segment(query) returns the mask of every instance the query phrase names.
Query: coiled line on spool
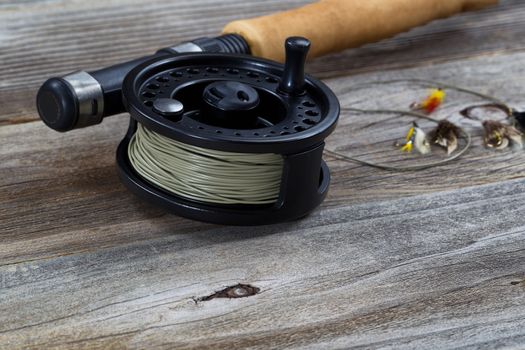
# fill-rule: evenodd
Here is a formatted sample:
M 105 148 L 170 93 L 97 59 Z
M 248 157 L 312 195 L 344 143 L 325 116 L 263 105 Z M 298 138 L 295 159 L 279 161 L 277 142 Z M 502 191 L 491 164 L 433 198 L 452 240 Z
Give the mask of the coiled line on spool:
M 167 191 L 185 198 L 203 202 L 219 204 L 237 204 L 260 205 L 275 203 L 279 197 L 281 180 L 283 168 L 283 159 L 281 155 L 268 153 L 258 154 L 227 152 L 203 148 L 187 144 L 168 138 L 149 129 L 138 123 L 136 131 L 129 144 L 128 151 L 128 156 L 132 166 L 138 174 L 150 182 Z

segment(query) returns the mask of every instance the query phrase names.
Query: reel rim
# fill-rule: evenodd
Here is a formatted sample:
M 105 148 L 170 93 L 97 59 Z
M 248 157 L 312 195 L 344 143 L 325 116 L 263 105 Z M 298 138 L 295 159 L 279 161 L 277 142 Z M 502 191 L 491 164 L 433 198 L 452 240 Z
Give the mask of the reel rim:
M 340 112 L 340 106 L 337 97 L 324 83 L 309 75 L 305 75 L 306 94 L 302 96 L 289 96 L 275 92 L 273 93 L 283 100 L 287 114 L 290 106 L 285 104 L 293 99 L 303 99 L 307 96 L 317 102 L 321 102 L 319 107 L 322 111 L 319 122 L 305 130 L 287 135 L 275 135 L 263 138 L 237 137 L 221 134 L 213 134 L 187 128 L 180 128 L 173 122 L 150 110 L 144 105 L 139 93 L 141 88 L 146 81 L 159 74 L 169 72 L 179 68 L 189 69 L 193 67 L 231 67 L 237 69 L 248 69 L 273 75 L 277 80 L 284 71 L 284 66 L 276 62 L 246 55 L 238 55 L 214 53 L 190 53 L 175 56 L 151 59 L 137 66 L 128 73 L 124 80 L 122 91 L 124 105 L 133 119 L 154 131 L 170 138 L 186 143 L 205 148 L 233 152 L 237 152 L 241 149 L 243 153 L 266 153 L 289 154 L 300 152 L 313 147 L 323 142 L 336 126 Z M 221 81 L 238 81 L 240 80 L 226 77 L 210 77 L 208 82 Z M 200 83 L 206 80 L 201 78 L 192 82 Z M 172 98 L 172 90 L 168 95 Z

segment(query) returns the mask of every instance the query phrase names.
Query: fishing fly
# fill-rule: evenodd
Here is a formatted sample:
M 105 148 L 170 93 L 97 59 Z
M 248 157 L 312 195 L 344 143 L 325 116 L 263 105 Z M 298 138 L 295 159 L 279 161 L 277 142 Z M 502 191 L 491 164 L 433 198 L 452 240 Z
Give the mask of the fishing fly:
M 401 147 L 401 151 L 410 153 L 414 148 L 421 154 L 427 154 L 431 152 L 430 144 L 429 144 L 426 133 L 420 128 L 416 122 L 413 122 L 413 124 L 410 128 L 405 138 L 405 144 Z
M 394 80 L 367 82 L 351 88 L 350 90 L 373 85 L 396 84 L 419 84 L 427 86 L 439 86 L 439 88 L 433 88 L 425 99 L 421 102 L 411 104 L 409 110 L 379 109 L 366 109 L 350 107 L 345 107 L 344 110 L 357 113 L 374 114 L 393 114 L 410 116 L 430 121 L 437 124 L 435 128 L 427 133 L 414 121 L 409 129 L 400 151 L 411 153 L 415 148 L 421 155 L 430 154 L 432 145 L 438 146 L 444 149 L 448 157 L 444 159 L 432 162 L 420 162 L 416 165 L 400 166 L 391 166 L 387 164 L 375 163 L 329 150 L 324 151 L 335 158 L 384 170 L 397 171 L 417 171 L 445 164 L 457 159 L 470 148 L 472 141 L 470 134 L 460 126 L 446 119 L 438 120 L 431 116 L 444 102 L 446 95 L 445 89 L 453 90 L 479 97 L 491 103 L 487 104 L 471 106 L 460 111 L 460 115 L 466 118 L 479 121 L 484 133 L 483 141 L 487 148 L 501 150 L 510 147 L 514 149 L 522 149 L 525 126 L 525 113 L 517 111 L 495 97 L 476 91 L 450 84 L 431 80 L 417 79 L 398 79 Z M 481 121 L 473 116 L 473 111 L 479 108 L 493 108 L 504 112 L 506 123 L 500 121 L 488 120 Z M 459 148 L 461 138 L 465 140 L 463 147 Z

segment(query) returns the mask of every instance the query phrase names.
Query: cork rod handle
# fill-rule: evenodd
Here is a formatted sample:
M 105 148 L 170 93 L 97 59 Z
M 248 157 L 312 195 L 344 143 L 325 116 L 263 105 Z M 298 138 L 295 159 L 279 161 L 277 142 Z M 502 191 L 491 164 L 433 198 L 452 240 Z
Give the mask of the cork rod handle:
M 384 39 L 424 24 L 436 19 L 448 17 L 461 12 L 481 9 L 488 6 L 497 4 L 499 0 L 343 0 L 322 0 L 300 8 L 256 18 L 231 22 L 224 28 L 223 33 L 234 33 L 242 35 L 250 46 L 253 55 L 280 61 L 284 61 L 284 54 L 283 43 L 288 36 L 302 36 L 310 39 L 312 46 L 309 58 L 320 56 Z

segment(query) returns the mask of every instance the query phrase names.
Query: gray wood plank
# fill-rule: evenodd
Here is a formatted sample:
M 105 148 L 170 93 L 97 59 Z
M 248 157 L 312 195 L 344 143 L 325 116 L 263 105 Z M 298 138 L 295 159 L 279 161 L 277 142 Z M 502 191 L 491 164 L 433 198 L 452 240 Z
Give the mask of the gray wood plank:
M 329 198 L 321 208 L 303 221 L 259 228 L 220 227 L 186 220 L 163 212 L 137 200 L 119 184 L 113 165 L 114 150 L 126 127 L 126 116 L 112 118 L 97 127 L 58 135 L 37 122 L 0 127 L 0 167 L 3 175 L 0 181 L 0 281 L 0 344 L 8 344 L 10 348 L 103 348 L 146 347 L 217 348 L 348 347 L 385 348 L 401 346 L 420 349 L 440 347 L 491 348 L 498 346 L 517 346 L 523 342 L 523 308 L 525 247 L 521 209 L 524 193 L 523 181 L 503 181 L 522 176 L 523 153 L 489 153 L 477 142 L 471 154 L 457 162 L 441 168 L 407 175 L 378 171 L 329 159 L 334 179 Z M 437 65 L 424 71 L 410 70 L 381 73 L 381 77 L 413 76 L 445 79 L 460 76 L 470 84 L 490 80 L 485 89 L 497 89 L 511 101 L 520 102 L 517 86 L 523 78 L 518 67 L 525 57 L 519 53 Z M 361 116 L 347 113 L 327 146 L 342 152 L 362 152 L 358 144 L 371 135 L 355 127 L 368 122 Z M 260 293 L 248 298 L 193 301 L 236 283 L 247 283 L 261 289 Z M 346 105 L 365 104 L 375 96 L 368 91 L 349 90 L 344 78 L 327 81 Z M 382 128 L 370 146 L 392 150 L 381 139 L 389 139 L 396 129 Z M 497 184 L 437 194 L 412 195 L 493 182 Z M 392 95 L 392 103 L 409 102 L 406 92 Z M 359 76 L 354 84 L 378 77 L 374 74 Z M 377 95 L 385 95 L 390 87 L 380 85 Z M 449 111 L 468 102 L 454 101 Z M 362 156 L 382 157 L 368 150 Z M 511 73 L 515 80 L 502 83 Z M 464 69 L 477 74 L 460 74 Z
M 324 156 L 332 171 L 332 187 L 324 205 L 302 221 L 252 228 L 209 225 L 170 215 L 135 198 L 118 181 L 113 154 L 127 127 L 127 115 L 110 118 L 95 127 L 64 134 L 54 133 L 38 121 L 32 105 L 35 88 L 48 74 L 68 72 L 79 67 L 94 68 L 139 55 L 174 42 L 216 33 L 229 19 L 277 11 L 306 1 L 220 1 L 224 6 L 211 10 L 216 0 L 147 2 L 133 0 L 91 1 L 35 0 L 22 2 L 0 1 L 0 172 L 0 349 L 240 348 L 265 349 L 272 348 L 491 349 L 496 348 L 521 349 L 525 343 L 525 219 L 521 213 L 525 195 L 524 151 L 491 152 L 483 147 L 479 124 L 462 120 L 456 112 L 481 100 L 450 91 L 445 105 L 435 116 L 463 123 L 474 136 L 472 151 L 454 163 L 415 173 L 385 172 Z M 329 149 L 371 161 L 409 163 L 444 157 L 438 151 L 427 157 L 401 154 L 392 144 L 403 137 L 413 118 L 388 115 L 366 115 L 350 112 L 346 107 L 403 109 L 426 94 L 426 88 L 405 85 L 362 87 L 367 81 L 406 78 L 436 79 L 491 93 L 519 109 L 525 109 L 523 97 L 525 49 L 522 23 L 525 4 L 516 0 L 504 0 L 498 8 L 439 21 L 384 42 L 310 62 L 308 70 L 324 79 L 340 99 L 343 111 L 338 127 L 326 142 Z M 220 290 L 241 283 L 259 289 L 254 296 L 226 299 Z
M 133 241 L 115 247 L 50 259 L 41 259 L 21 264 L 0 266 L 2 289 L 0 296 L 0 342 L 12 348 L 129 348 L 159 347 L 228 349 L 233 347 L 260 348 L 396 348 L 431 349 L 447 347 L 464 348 L 493 348 L 497 346 L 518 346 L 525 338 L 525 307 L 522 302 L 525 292 L 525 221 L 520 204 L 525 200 L 525 182 L 519 180 L 509 182 L 417 197 L 324 209 L 297 223 L 254 228 L 210 228 L 194 233 L 174 226 L 166 236 L 144 241 Z M 239 282 L 248 283 L 262 289 L 258 295 L 238 299 L 216 299 L 198 302 L 194 299 Z

